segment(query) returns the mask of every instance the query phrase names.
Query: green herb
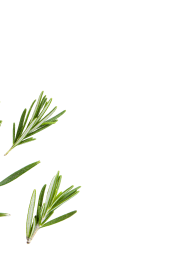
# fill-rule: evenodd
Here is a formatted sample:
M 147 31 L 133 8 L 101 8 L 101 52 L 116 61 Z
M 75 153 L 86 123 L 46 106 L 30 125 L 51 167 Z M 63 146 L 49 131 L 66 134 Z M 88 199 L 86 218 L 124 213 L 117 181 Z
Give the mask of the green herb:
M 6 213 L 0 213 L 0 217 L 6 216 L 10 216 L 10 214 Z
M 0 120 L 0 127 L 1 125 L 3 121 L 4 120 Z M 1 104 L 1 100 L 0 102 Z
M 41 163 L 41 160 L 38 161 L 34 162 L 33 162 L 29 164 L 28 164 L 25 166 L 14 172 L 2 180 L 0 182 L 0 187 L 4 186 L 12 182 L 20 177 L 27 172 L 32 169 L 36 166 Z M 0 217 L 10 217 L 10 213 L 8 213 L 0 212 Z
M 4 186 L 12 182 L 20 177 L 25 173 L 32 169 L 36 166 L 41 163 L 41 160 L 35 162 L 33 162 L 29 164 L 28 164 L 25 166 L 14 172 L 5 178 L 1 181 L 0 182 L 0 187 Z
M 74 186 L 70 186 L 69 188 L 62 192 L 58 192 L 60 185 L 62 177 L 58 172 L 52 179 L 48 189 L 45 202 L 43 204 L 44 192 L 45 194 L 46 185 L 43 186 L 40 193 L 37 206 L 37 211 L 35 216 L 32 215 L 34 215 L 34 211 L 36 196 L 36 190 L 33 191 L 30 202 L 28 210 L 26 225 L 26 233 L 27 243 L 29 244 L 38 230 L 41 228 L 49 226 L 55 224 L 64 220 L 70 217 L 76 213 L 78 211 L 73 211 L 71 212 L 49 221 L 48 220 L 52 215 L 56 209 L 79 193 L 78 189 L 81 187 L 74 188 Z
M 50 105 L 52 101 L 52 99 L 47 100 L 46 96 L 43 96 L 44 91 L 42 91 L 37 101 L 35 99 L 32 103 L 27 114 L 27 109 L 24 109 L 21 116 L 17 130 L 18 131 L 14 130 L 16 129 L 15 123 L 13 123 L 13 145 L 5 155 L 6 155 L 14 148 L 18 145 L 22 144 L 36 140 L 35 138 L 31 137 L 32 136 L 37 133 L 43 130 L 56 123 L 58 118 L 66 112 L 65 110 L 55 116 L 51 118 L 50 118 L 57 108 L 57 106 L 55 107 L 46 115 L 45 114 Z M 35 103 L 36 102 L 36 105 L 33 111 L 31 118 L 29 119 L 30 114 Z

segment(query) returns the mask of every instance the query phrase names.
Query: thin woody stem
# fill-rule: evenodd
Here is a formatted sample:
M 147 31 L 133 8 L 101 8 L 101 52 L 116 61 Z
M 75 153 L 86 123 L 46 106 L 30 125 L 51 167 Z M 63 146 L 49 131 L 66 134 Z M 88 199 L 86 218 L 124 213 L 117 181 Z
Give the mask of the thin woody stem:
M 12 150 L 16 147 L 12 145 L 9 149 L 4 155 L 3 153 L 3 156 L 7 156 L 11 151 L 12 153 Z
M 38 225 L 37 224 L 33 234 L 30 238 L 27 238 L 27 244 L 31 244 L 30 243 L 37 232 L 39 230 L 40 226 Z

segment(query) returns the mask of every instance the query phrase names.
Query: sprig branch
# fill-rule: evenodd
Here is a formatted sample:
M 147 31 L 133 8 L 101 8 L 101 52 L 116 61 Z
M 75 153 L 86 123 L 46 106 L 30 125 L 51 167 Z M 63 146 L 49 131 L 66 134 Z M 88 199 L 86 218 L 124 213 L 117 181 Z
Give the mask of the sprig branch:
M 45 114 L 49 107 L 52 101 L 52 99 L 47 100 L 46 96 L 43 96 L 44 92 L 42 91 L 39 96 L 38 101 L 34 100 L 31 105 L 27 114 L 27 109 L 24 109 L 21 116 L 17 130 L 18 131 L 14 130 L 16 129 L 15 123 L 13 123 L 13 144 L 12 146 L 5 155 L 6 155 L 13 149 L 17 146 L 22 144 L 36 140 L 35 138 L 31 137 L 32 136 L 37 133 L 43 130 L 56 123 L 58 118 L 66 112 L 66 110 L 63 111 L 52 118 L 50 118 L 57 108 L 57 106 L 55 107 L 46 115 Z M 35 103 L 36 103 L 36 105 L 33 111 L 33 113 L 30 119 L 29 118 L 30 114 Z
M 33 191 L 30 202 L 28 210 L 26 225 L 26 233 L 27 243 L 29 244 L 38 230 L 41 228 L 49 226 L 55 224 L 64 220 L 70 217 L 76 213 L 78 211 L 73 211 L 71 212 L 49 221 L 48 220 L 53 214 L 56 209 L 79 193 L 78 189 L 81 187 L 74 188 L 74 186 L 70 186 L 69 188 L 62 192 L 58 192 L 60 185 L 62 177 L 58 172 L 52 179 L 48 189 L 45 202 L 43 204 L 44 192 L 45 194 L 46 185 L 43 186 L 40 193 L 38 201 L 37 210 L 35 217 L 34 215 L 33 217 L 36 198 L 36 190 Z

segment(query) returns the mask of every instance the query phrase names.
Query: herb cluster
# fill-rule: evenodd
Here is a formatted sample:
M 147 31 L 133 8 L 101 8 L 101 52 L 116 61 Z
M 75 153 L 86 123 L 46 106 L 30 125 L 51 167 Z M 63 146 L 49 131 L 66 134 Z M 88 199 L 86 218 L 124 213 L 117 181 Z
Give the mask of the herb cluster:
M 40 193 L 38 201 L 37 210 L 34 217 L 34 210 L 36 198 L 36 190 L 33 191 L 29 205 L 26 223 L 26 233 L 27 243 L 29 244 L 36 233 L 40 228 L 46 227 L 55 224 L 64 220 L 74 215 L 78 211 L 73 211 L 52 220 L 48 221 L 53 214 L 56 209 L 79 193 L 80 186 L 75 188 L 73 185 L 64 191 L 59 191 L 61 181 L 62 177 L 58 172 L 52 179 L 48 189 L 45 201 L 44 203 L 43 201 L 46 185 L 43 186 Z M 58 114 L 53 117 L 51 117 L 58 107 L 54 107 L 47 115 L 46 113 L 52 101 L 52 99 L 47 100 L 47 96 L 43 96 L 44 92 L 42 91 L 36 103 L 35 99 L 32 103 L 28 111 L 24 109 L 20 118 L 17 130 L 16 129 L 15 123 L 13 123 L 13 142 L 12 146 L 5 155 L 6 155 L 13 149 L 17 146 L 22 144 L 36 140 L 32 136 L 41 131 L 56 123 L 58 118 L 66 112 L 65 110 Z M 37 161 L 26 166 L 10 175 L 6 178 L 0 182 L 0 186 L 5 185 L 13 181 L 40 163 L 40 161 Z M 0 213 L 0 217 L 8 216 L 11 214 L 5 213 Z M 35 103 L 36 105 L 30 118 L 32 110 Z M 2 121 L 0 121 L 1 126 Z

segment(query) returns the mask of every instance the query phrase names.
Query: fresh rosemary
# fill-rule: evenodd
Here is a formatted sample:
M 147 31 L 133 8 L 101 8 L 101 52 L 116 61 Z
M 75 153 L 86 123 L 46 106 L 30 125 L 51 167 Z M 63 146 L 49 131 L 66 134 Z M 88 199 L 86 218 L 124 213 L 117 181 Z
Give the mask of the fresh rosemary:
M 43 204 L 44 192 L 45 194 L 46 185 L 43 186 L 39 196 L 36 214 L 34 217 L 34 210 L 36 198 L 36 190 L 33 191 L 29 205 L 26 223 L 26 233 L 27 243 L 29 244 L 32 240 L 37 231 L 41 228 L 49 226 L 60 222 L 74 215 L 78 211 L 73 211 L 56 218 L 50 221 L 48 221 L 53 214 L 56 209 L 79 193 L 80 186 L 75 188 L 73 185 L 64 191 L 58 192 L 60 185 L 62 177 L 58 172 L 52 179 L 48 189 L 45 202 Z M 37 101 L 35 99 L 32 103 L 28 111 L 25 108 L 20 118 L 17 130 L 16 131 L 15 123 L 13 123 L 13 145 L 5 155 L 6 155 L 14 148 L 18 145 L 37 140 L 31 136 L 45 129 L 51 125 L 56 123 L 58 118 L 66 112 L 65 110 L 53 117 L 51 117 L 58 107 L 54 107 L 46 116 L 45 114 L 49 107 L 52 101 L 52 99 L 47 100 L 46 96 L 43 96 L 44 92 L 42 91 Z M 41 162 L 39 161 L 33 163 L 26 166 L 10 175 L 6 178 L 0 182 L 0 186 L 5 185 L 13 181 L 35 166 Z M 0 213 L 0 217 L 9 216 L 9 213 Z M 35 102 L 37 103 L 33 111 L 31 118 L 29 118 L 31 112 Z M 0 119 L 0 126 L 2 122 Z
M 43 199 L 46 187 L 46 185 L 43 186 L 40 193 L 38 201 L 37 210 L 36 215 L 33 217 L 34 210 L 36 198 L 36 190 L 33 191 L 30 202 L 28 210 L 27 218 L 26 223 L 26 232 L 27 244 L 29 244 L 38 230 L 41 228 L 49 226 L 55 224 L 68 218 L 75 214 L 78 211 L 73 211 L 47 222 L 47 220 L 51 217 L 55 210 L 59 207 L 64 203 L 79 193 L 78 189 L 81 187 L 74 188 L 74 186 L 70 186 L 69 188 L 62 192 L 58 192 L 60 185 L 62 177 L 58 172 L 53 178 L 48 189 L 45 202 L 43 204 Z
M 52 99 L 47 100 L 46 96 L 43 96 L 44 91 L 42 91 L 38 99 L 32 115 L 30 119 L 29 118 L 30 114 L 34 104 L 35 104 L 36 100 L 33 101 L 27 113 L 27 109 L 24 109 L 21 116 L 17 130 L 16 132 L 15 127 L 15 123 L 13 123 L 13 145 L 5 155 L 6 155 L 14 148 L 18 145 L 22 144 L 36 140 L 35 138 L 31 137 L 32 136 L 37 133 L 43 130 L 56 123 L 58 118 L 66 112 L 66 110 L 63 111 L 55 116 L 51 118 L 50 118 L 52 114 L 56 111 L 57 107 L 58 106 L 54 107 L 46 116 L 45 114 L 50 105 L 52 101 Z

